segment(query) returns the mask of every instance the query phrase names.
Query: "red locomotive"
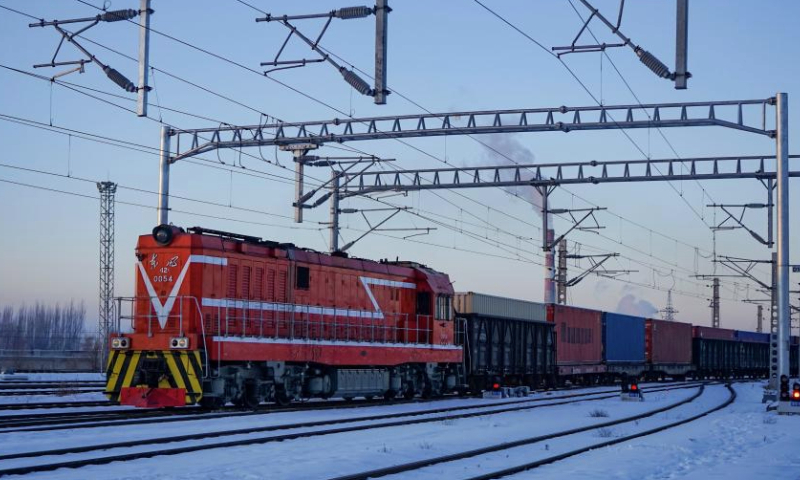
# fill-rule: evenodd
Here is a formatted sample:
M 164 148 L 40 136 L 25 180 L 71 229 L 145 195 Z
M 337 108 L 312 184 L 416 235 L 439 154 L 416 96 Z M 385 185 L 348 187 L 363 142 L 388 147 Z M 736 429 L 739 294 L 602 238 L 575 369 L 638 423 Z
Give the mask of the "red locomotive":
M 183 229 L 162 225 L 137 240 L 136 295 L 130 300 L 132 333 L 113 334 L 107 374 L 107 397 L 122 404 L 152 407 L 179 406 L 198 403 L 210 407 L 230 402 L 251 407 L 263 401 L 289 402 L 294 399 L 309 398 L 435 395 L 454 390 L 463 382 L 462 348 L 456 344 L 452 304 L 453 289 L 447 275 L 415 263 L 365 260 L 326 254 L 256 238 L 200 228 Z

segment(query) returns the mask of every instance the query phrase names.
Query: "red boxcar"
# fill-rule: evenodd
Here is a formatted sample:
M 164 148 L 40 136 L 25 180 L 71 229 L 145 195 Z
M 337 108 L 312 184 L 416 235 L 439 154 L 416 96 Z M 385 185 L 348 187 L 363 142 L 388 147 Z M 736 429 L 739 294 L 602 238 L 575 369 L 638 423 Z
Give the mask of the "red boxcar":
M 559 369 L 559 375 L 565 376 L 576 375 L 597 374 L 605 372 L 605 366 L 602 361 L 602 312 L 598 311 L 562 305 L 548 305 L 548 321 L 555 323 L 557 351 L 557 362 Z
M 692 369 L 692 324 L 652 319 L 647 319 L 645 327 L 645 353 L 649 371 L 648 376 L 674 375 L 684 375 Z
M 330 255 L 241 235 L 195 228 L 186 232 L 175 227 L 159 226 L 152 235 L 141 236 L 137 246 L 136 297 L 131 299 L 133 332 L 112 337 L 106 392 L 111 400 L 138 406 L 171 406 L 198 403 L 213 406 L 230 401 L 249 406 L 268 399 L 281 402 L 308 397 L 355 396 L 434 394 L 454 389 L 462 356 L 461 346 L 456 345 L 452 307 L 453 290 L 447 275 L 418 264 L 407 262 L 380 262 Z
M 729 340 L 733 341 L 737 340 L 736 335 L 736 331 L 734 330 L 701 326 L 694 326 L 693 337 L 717 340 Z

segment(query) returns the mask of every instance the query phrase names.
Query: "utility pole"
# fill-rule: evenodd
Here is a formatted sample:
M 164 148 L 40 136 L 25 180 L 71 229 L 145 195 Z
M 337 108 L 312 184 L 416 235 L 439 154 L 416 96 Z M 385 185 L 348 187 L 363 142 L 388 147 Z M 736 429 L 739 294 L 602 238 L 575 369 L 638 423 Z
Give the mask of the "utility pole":
M 763 330 L 763 305 L 757 305 L 757 332 L 762 334 Z
M 339 173 L 335 170 L 331 170 L 331 190 L 332 194 L 330 202 L 330 231 L 329 248 L 331 254 L 339 251 L 339 178 Z
M 140 9 L 139 13 L 140 19 L 139 54 L 139 84 L 137 88 L 137 115 L 141 117 L 147 117 L 147 112 L 148 92 L 152 88 L 148 86 L 149 62 L 149 44 L 150 22 L 150 16 L 153 12 L 150 7 L 151 0 L 140 0 Z
M 789 294 L 789 195 L 789 168 L 788 93 L 777 93 L 775 97 L 776 127 L 775 135 L 776 145 L 776 165 L 777 235 L 775 263 L 776 275 L 776 286 L 775 305 L 778 311 L 773 315 L 777 321 L 777 345 L 771 341 L 771 349 L 777 351 L 777 371 L 771 370 L 770 380 L 784 376 L 789 377 L 790 317 Z M 783 404 L 779 405 L 779 413 Z
M 101 369 L 105 369 L 106 360 L 108 349 L 108 341 L 114 314 L 114 305 L 113 301 L 114 289 L 114 200 L 117 184 L 109 181 L 96 183 L 100 194 L 100 257 L 99 265 L 100 269 L 99 296 L 99 332 L 101 348 Z
M 557 285 L 557 299 L 559 304 L 566 305 L 567 301 L 567 239 L 562 239 L 558 245 L 558 262 Z
M 719 277 L 714 277 L 712 281 L 712 298 L 711 302 L 712 318 L 712 328 L 720 328 L 720 294 L 719 296 L 720 282 Z

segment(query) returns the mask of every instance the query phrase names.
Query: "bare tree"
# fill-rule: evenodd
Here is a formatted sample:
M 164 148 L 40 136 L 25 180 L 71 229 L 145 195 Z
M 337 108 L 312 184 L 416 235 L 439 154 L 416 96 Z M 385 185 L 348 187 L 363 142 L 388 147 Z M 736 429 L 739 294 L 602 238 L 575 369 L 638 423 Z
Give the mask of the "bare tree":
M 33 306 L 22 305 L 15 310 L 8 305 L 0 310 L 0 349 L 20 351 L 27 350 L 40 350 L 59 351 L 80 350 L 85 336 L 85 325 L 86 309 L 83 303 L 76 304 L 72 302 L 66 305 L 48 306 L 37 301 Z

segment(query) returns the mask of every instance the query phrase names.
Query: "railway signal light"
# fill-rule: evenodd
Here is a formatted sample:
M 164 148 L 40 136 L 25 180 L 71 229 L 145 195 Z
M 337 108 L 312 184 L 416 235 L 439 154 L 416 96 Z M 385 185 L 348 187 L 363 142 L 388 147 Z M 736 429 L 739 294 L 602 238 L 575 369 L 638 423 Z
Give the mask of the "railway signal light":
M 795 382 L 793 385 L 792 389 L 791 398 L 792 401 L 800 401 L 800 383 Z
M 630 383 L 630 391 L 633 392 L 639 392 L 638 382 L 634 381 Z
M 779 401 L 790 401 L 789 384 L 789 377 L 783 374 L 780 378 L 780 386 Z

